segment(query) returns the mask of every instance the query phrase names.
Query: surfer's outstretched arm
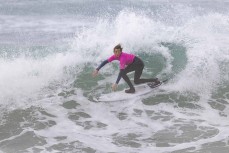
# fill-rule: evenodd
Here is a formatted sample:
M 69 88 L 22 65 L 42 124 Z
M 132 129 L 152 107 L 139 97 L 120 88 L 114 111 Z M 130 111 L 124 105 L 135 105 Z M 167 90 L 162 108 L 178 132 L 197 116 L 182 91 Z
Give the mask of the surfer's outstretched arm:
M 99 71 L 102 67 L 108 63 L 110 62 L 107 60 L 104 61 L 99 65 L 100 66 L 95 69 Z
M 122 76 L 123 70 L 120 70 L 119 74 L 116 81 L 112 86 L 112 90 L 115 91 L 117 88 L 119 82 Z
M 105 65 L 110 62 L 107 60 L 106 60 L 102 62 L 96 69 L 93 73 L 92 76 L 93 74 L 93 78 L 94 77 L 98 75 L 98 71 Z

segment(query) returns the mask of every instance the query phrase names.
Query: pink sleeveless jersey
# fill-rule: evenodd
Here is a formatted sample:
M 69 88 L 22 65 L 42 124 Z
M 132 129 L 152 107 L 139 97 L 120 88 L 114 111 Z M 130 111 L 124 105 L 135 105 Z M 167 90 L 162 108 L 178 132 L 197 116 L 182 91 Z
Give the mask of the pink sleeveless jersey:
M 114 56 L 116 55 L 112 55 L 108 60 L 108 62 L 112 62 L 114 60 L 119 60 L 120 62 L 120 69 L 125 69 L 125 66 L 131 64 L 133 62 L 135 55 L 122 52 L 120 56 L 117 58 Z

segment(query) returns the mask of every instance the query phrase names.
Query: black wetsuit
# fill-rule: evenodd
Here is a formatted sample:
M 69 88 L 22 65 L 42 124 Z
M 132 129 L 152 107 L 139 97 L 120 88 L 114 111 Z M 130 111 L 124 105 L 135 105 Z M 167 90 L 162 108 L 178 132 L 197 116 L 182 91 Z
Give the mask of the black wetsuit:
M 135 56 L 133 62 L 130 64 L 124 69 L 120 69 L 120 72 L 116 81 L 116 84 L 118 84 L 121 78 L 122 77 L 126 82 L 130 88 L 130 89 L 134 89 L 134 87 L 129 78 L 127 75 L 127 73 L 134 71 L 135 71 L 134 78 L 134 83 L 137 84 L 145 83 L 150 82 L 155 82 L 159 80 L 156 78 L 147 79 L 143 79 L 139 78 L 141 77 L 144 66 L 144 65 L 143 61 L 139 58 Z M 97 70 L 101 69 L 104 65 L 108 63 L 108 60 L 104 60 L 106 61 L 103 61 L 97 69 Z

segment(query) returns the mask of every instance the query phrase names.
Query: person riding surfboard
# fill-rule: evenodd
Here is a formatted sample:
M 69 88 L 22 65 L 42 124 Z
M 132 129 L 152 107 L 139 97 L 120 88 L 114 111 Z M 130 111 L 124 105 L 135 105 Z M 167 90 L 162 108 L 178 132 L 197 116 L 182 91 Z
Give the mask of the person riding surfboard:
M 121 45 L 119 44 L 115 46 L 113 50 L 114 54 L 100 64 L 94 71 L 92 75 L 93 75 L 93 77 L 97 76 L 99 71 L 102 67 L 108 63 L 112 62 L 114 60 L 118 60 L 120 63 L 120 71 L 116 81 L 112 86 L 112 90 L 115 91 L 117 88 L 117 86 L 121 78 L 123 78 L 128 85 L 129 87 L 130 88 L 124 91 L 127 93 L 135 93 L 135 89 L 128 76 L 127 77 L 127 73 L 134 71 L 135 71 L 134 78 L 134 83 L 136 84 L 140 84 L 150 82 L 155 82 L 155 86 L 161 83 L 158 79 L 159 78 L 154 78 L 146 79 L 140 78 L 142 74 L 142 72 L 144 68 L 144 64 L 142 60 L 140 58 L 133 54 L 126 53 L 122 51 L 123 49 Z

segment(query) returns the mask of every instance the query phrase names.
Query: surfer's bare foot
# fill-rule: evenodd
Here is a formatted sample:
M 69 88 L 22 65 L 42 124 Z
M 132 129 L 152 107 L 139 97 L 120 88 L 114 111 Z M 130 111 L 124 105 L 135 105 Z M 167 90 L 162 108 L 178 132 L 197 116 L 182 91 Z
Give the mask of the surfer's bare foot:
M 154 80 L 154 85 L 157 85 L 161 83 L 157 77 L 155 81 Z
M 135 93 L 135 89 L 133 88 L 129 88 L 131 89 L 125 90 L 125 93 Z

